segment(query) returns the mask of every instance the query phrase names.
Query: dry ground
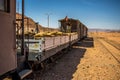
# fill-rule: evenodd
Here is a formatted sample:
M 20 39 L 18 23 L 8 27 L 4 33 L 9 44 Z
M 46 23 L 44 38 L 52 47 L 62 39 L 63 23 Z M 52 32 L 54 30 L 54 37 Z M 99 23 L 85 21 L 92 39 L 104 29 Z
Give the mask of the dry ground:
M 42 74 L 37 74 L 36 76 L 36 80 L 120 80 L 120 33 L 109 33 L 101 32 L 97 33 L 93 32 L 95 33 L 89 33 L 89 37 L 82 41 L 77 42 L 79 43 L 74 44 L 72 50 L 65 54 L 58 60 L 56 62 L 53 66 L 46 71 L 42 72 Z

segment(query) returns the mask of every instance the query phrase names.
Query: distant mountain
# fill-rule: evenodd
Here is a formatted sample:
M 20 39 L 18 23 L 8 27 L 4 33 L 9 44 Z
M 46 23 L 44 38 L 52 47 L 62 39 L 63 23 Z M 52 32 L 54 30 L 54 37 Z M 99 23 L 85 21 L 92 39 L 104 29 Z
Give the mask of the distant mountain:
M 41 25 L 35 22 L 32 18 L 25 16 L 24 15 L 25 20 L 24 18 L 24 28 L 25 32 L 29 32 L 27 31 L 31 32 L 35 32 L 37 28 L 38 30 L 38 32 L 42 32 L 45 31 L 43 32 L 50 31 L 58 31 L 58 29 L 50 28 L 44 27 Z M 19 29 L 21 27 L 21 23 L 22 15 L 18 13 L 16 13 L 16 24 L 17 22 Z
M 116 30 L 106 29 L 88 29 L 88 32 L 120 32 L 120 30 Z

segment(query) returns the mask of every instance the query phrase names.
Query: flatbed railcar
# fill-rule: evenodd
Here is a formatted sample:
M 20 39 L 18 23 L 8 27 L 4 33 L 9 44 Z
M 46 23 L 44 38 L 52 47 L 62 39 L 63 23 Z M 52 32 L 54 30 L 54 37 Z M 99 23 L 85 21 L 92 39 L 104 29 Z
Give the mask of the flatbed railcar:
M 39 62 L 40 63 L 54 55 L 58 53 L 56 52 L 58 52 L 64 49 L 68 48 L 79 40 L 84 39 L 86 36 L 87 38 L 87 27 L 82 23 L 78 20 L 72 19 L 70 18 L 65 17 L 65 19 L 59 20 L 60 24 L 60 31 L 64 33 L 70 33 L 70 35 L 65 36 L 63 35 L 59 36 L 47 37 L 41 37 L 43 38 L 36 40 L 37 39 L 33 39 L 29 40 L 29 42 L 27 40 L 24 42 L 28 43 L 27 42 L 29 43 L 29 59 L 28 57 L 29 61 L 37 63 L 35 62 Z M 71 34 L 72 33 L 77 33 L 75 34 Z M 67 18 L 67 22 L 66 19 L 66 18 Z
M 47 37 L 42 37 L 42 38 L 37 40 L 35 39 L 29 39 L 29 43 L 28 40 L 25 40 L 26 45 L 29 44 L 29 56 L 28 60 L 30 61 L 37 62 L 35 61 L 41 62 L 50 57 L 54 55 L 58 52 L 64 49 L 69 47 L 71 45 L 78 41 L 78 34 L 71 34 L 73 35 L 65 36 L 61 36 Z

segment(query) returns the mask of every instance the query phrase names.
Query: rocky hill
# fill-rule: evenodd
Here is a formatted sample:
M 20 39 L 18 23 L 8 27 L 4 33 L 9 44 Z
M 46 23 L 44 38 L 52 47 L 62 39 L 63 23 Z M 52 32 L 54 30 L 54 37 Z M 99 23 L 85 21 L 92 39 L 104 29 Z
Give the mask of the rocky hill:
M 37 29 L 39 31 L 37 32 L 41 32 L 45 31 L 43 32 L 50 31 L 48 32 L 53 31 L 58 31 L 58 29 L 56 29 L 44 27 L 41 25 L 35 22 L 32 18 L 25 16 L 24 17 L 24 28 L 25 32 L 36 32 Z M 17 13 L 16 14 L 16 23 L 18 24 L 18 28 L 22 27 L 21 26 L 21 23 L 22 15 Z

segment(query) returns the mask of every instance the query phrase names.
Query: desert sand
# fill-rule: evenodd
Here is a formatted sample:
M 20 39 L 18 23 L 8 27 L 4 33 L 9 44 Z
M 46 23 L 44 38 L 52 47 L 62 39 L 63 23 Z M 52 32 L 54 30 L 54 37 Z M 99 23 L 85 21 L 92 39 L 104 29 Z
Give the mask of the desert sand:
M 71 51 L 70 51 L 62 56 L 61 58 L 54 62 L 54 63 L 50 68 L 46 70 L 41 73 L 36 73 L 36 80 L 120 80 L 120 33 L 101 32 L 100 32 L 92 32 L 88 34 L 88 38 L 84 39 L 85 40 L 80 41 L 73 45 Z

